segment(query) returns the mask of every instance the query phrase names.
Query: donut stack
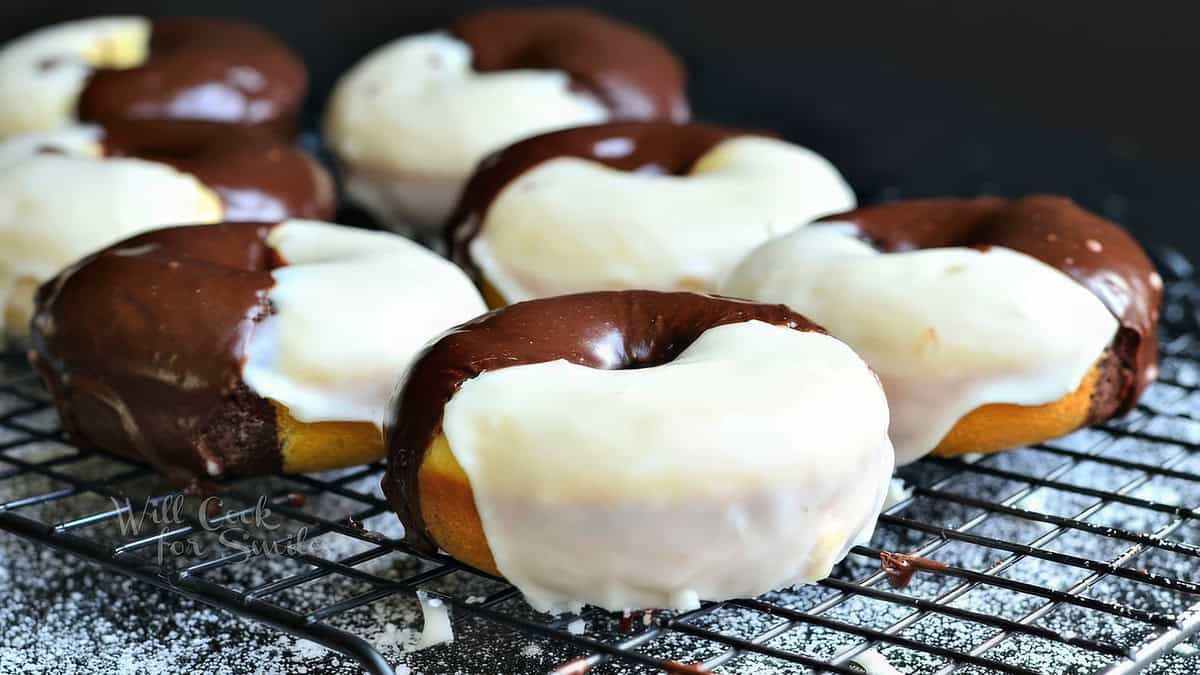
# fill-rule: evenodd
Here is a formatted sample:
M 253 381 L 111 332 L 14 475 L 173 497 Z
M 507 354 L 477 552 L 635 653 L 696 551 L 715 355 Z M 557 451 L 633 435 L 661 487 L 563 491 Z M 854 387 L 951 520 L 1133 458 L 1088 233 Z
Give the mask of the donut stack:
M 588 603 L 612 610 L 698 605 L 820 579 L 874 528 L 894 466 L 927 456 L 993 452 L 1053 438 L 1128 411 L 1155 376 L 1161 280 L 1139 245 L 1121 227 L 1056 196 L 933 199 L 858 207 L 852 189 L 829 160 L 772 133 L 691 123 L 683 66 L 663 44 L 631 26 L 580 9 L 491 10 L 380 46 L 342 76 L 326 107 L 323 138 L 339 163 L 343 194 L 391 233 L 334 225 L 337 192 L 328 172 L 293 144 L 308 79 L 303 62 L 275 37 L 253 26 L 226 20 L 108 17 L 50 26 L 0 47 L 0 332 L 28 349 L 74 443 L 149 463 L 175 484 L 217 492 L 225 479 L 274 473 L 320 471 L 387 458 L 382 488 L 405 526 L 408 543 L 512 580 L 536 610 L 555 611 Z

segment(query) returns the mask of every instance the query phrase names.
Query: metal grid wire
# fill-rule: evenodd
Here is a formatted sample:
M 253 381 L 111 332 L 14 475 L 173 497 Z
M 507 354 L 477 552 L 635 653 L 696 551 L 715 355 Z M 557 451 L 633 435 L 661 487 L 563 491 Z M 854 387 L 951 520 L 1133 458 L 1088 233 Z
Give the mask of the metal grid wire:
M 1194 273 L 1183 257 L 1168 251 L 1159 256 L 1168 276 L 1161 375 L 1133 414 L 1051 443 L 980 458 L 927 459 L 900 470 L 913 494 L 886 511 L 870 544 L 857 547 L 826 581 L 750 599 L 708 604 L 687 613 L 660 612 L 622 617 L 585 609 L 590 631 L 570 630 L 577 617 L 534 614 L 509 585 L 444 557 L 422 558 L 380 524 L 395 521 L 377 488 L 381 463 L 339 472 L 228 482 L 222 509 L 207 523 L 198 509 L 178 508 L 179 520 L 142 535 L 117 526 L 134 512 L 172 506 L 174 498 L 148 467 L 115 456 L 73 448 L 62 434 L 46 396 L 18 355 L 0 360 L 0 528 L 228 611 L 253 618 L 348 655 L 373 674 L 393 672 L 360 623 L 352 629 L 338 619 L 386 599 L 426 592 L 449 604 L 459 638 L 503 627 L 498 653 L 514 649 L 514 632 L 558 649 L 555 673 L 694 672 L 862 672 L 850 661 L 867 650 L 876 650 L 911 673 L 1127 673 L 1139 671 L 1200 630 L 1200 298 Z M 878 567 L 880 550 L 915 552 L 948 564 L 944 574 L 920 574 L 907 589 L 892 589 Z M 262 496 L 280 523 L 272 529 L 245 522 Z M 292 546 L 328 537 L 354 543 L 331 552 Z M 257 569 L 254 564 L 273 556 L 295 566 Z M 310 591 L 317 584 L 343 589 L 334 599 Z

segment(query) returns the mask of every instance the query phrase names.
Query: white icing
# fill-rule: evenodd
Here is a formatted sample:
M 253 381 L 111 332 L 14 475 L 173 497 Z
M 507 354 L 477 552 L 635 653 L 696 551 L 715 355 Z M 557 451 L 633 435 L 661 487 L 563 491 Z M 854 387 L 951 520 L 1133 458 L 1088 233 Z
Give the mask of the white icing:
M 913 498 L 914 487 L 907 485 L 903 479 L 897 477 L 891 479 L 888 490 L 882 509 L 885 511 L 896 505 Z
M 775 139 L 746 136 L 722 141 L 699 159 L 688 176 L 656 175 L 615 170 L 597 162 L 573 158 L 549 160 L 521 175 L 500 192 L 488 210 L 480 235 L 470 244 L 471 256 L 489 282 L 510 302 L 581 291 L 635 289 L 712 291 L 745 254 L 768 239 L 801 226 L 820 216 L 854 207 L 854 194 L 832 164 L 810 150 Z
M 248 342 L 243 379 L 257 394 L 286 405 L 291 415 L 303 422 L 360 421 L 381 425 L 386 404 L 402 372 L 416 352 L 441 332 L 487 310 L 472 282 L 456 266 L 414 243 L 399 236 L 312 221 L 291 220 L 272 229 L 266 241 L 288 264 L 271 271 L 275 282 L 268 296 L 275 312 L 255 327 Z
M 423 615 L 423 626 L 421 636 L 416 649 L 424 649 L 436 645 L 450 642 L 454 640 L 453 628 L 451 623 L 448 609 L 442 600 L 429 597 L 424 591 L 418 591 L 417 595 Z
M 870 649 L 861 653 L 850 659 L 850 662 L 861 667 L 867 675 L 904 675 L 901 671 L 897 670 L 881 653 L 874 649 Z
M 459 188 L 483 156 L 522 138 L 560 128 L 606 121 L 610 113 L 591 95 L 571 89 L 569 75 L 556 70 L 518 70 L 478 73 L 471 68 L 472 53 L 468 44 L 440 32 L 404 37 L 385 45 L 365 57 L 342 78 L 331 97 L 325 125 L 327 141 L 346 166 L 351 195 L 394 226 L 421 227 L 440 226 L 457 198 Z M 422 194 L 422 185 L 439 184 L 436 194 Z
M 164 164 L 128 158 L 100 158 L 98 130 L 88 127 L 70 127 L 55 131 L 21 135 L 0 142 L 0 308 L 18 299 L 12 297 L 19 280 L 44 281 L 72 262 L 107 245 L 158 226 L 220 221 L 223 210 L 217 196 L 191 176 Z M 41 147 L 54 147 L 58 152 L 49 154 L 36 152 Z M 4 332 L 3 319 L 0 315 L 0 333 Z
M 561 610 L 581 601 L 614 610 L 656 607 L 691 608 L 700 601 L 753 596 L 774 588 L 823 578 L 864 530 L 870 530 L 882 504 L 894 462 L 887 436 L 887 406 L 878 382 L 858 356 L 832 337 L 752 321 L 710 329 L 669 364 L 632 370 L 599 370 L 559 361 L 497 369 L 467 381 L 446 406 L 443 425 L 450 449 L 468 477 L 486 536 L 499 570 L 541 611 Z
M 25 35 L 4 45 L 0 50 L 0 138 L 19 133 L 51 129 L 72 123 L 76 118 L 76 104 L 89 76 L 95 67 L 121 68 L 134 66 L 144 60 L 149 41 L 150 25 L 148 20 L 140 17 L 100 17 L 53 25 Z
M 960 418 L 981 405 L 993 403 L 1037 405 L 1053 402 L 1074 391 L 1108 346 L 1117 330 L 1117 321 L 1096 296 L 1063 273 L 1023 253 L 1001 247 L 980 250 L 954 247 L 882 255 L 853 235 L 849 228 L 835 226 L 808 227 L 766 244 L 747 257 L 723 287 L 725 295 L 786 304 L 821 325 L 856 349 L 879 375 L 888 394 L 892 417 L 891 434 L 899 463 L 908 463 L 931 451 Z

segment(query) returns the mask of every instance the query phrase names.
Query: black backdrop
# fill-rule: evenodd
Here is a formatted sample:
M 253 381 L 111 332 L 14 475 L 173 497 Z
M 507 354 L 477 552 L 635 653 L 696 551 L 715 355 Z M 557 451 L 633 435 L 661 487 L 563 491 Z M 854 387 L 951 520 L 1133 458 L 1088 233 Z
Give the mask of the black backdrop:
M 939 194 L 1060 192 L 1127 224 L 1145 240 L 1173 244 L 1200 258 L 1200 165 L 1193 158 L 1200 149 L 1200 88 L 1196 87 L 1200 42 L 1195 36 L 1200 2 L 920 0 L 866 2 L 615 0 L 608 2 L 580 2 L 646 27 L 671 43 L 690 67 L 693 108 L 701 119 L 737 125 L 772 128 L 829 156 L 847 175 L 864 201 Z M 303 54 L 313 73 L 312 120 L 335 77 L 368 49 L 398 35 L 439 26 L 454 14 L 497 3 L 424 0 L 296 0 L 292 2 L 212 0 L 52 1 L 0 0 L 0 41 L 44 23 L 100 13 L 240 15 L 273 29 Z

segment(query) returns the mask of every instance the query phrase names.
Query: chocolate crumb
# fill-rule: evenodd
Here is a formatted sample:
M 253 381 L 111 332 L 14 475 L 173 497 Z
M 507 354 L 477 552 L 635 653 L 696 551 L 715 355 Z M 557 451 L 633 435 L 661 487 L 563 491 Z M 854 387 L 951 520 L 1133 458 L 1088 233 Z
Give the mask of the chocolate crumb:
M 586 675 L 592 668 L 594 664 L 593 657 L 581 657 L 565 663 L 552 671 L 550 675 Z
M 882 569 L 886 575 L 891 586 L 896 589 L 902 589 L 908 586 L 917 571 L 938 572 L 945 570 L 948 566 L 944 563 L 914 555 L 881 551 L 879 555 Z

